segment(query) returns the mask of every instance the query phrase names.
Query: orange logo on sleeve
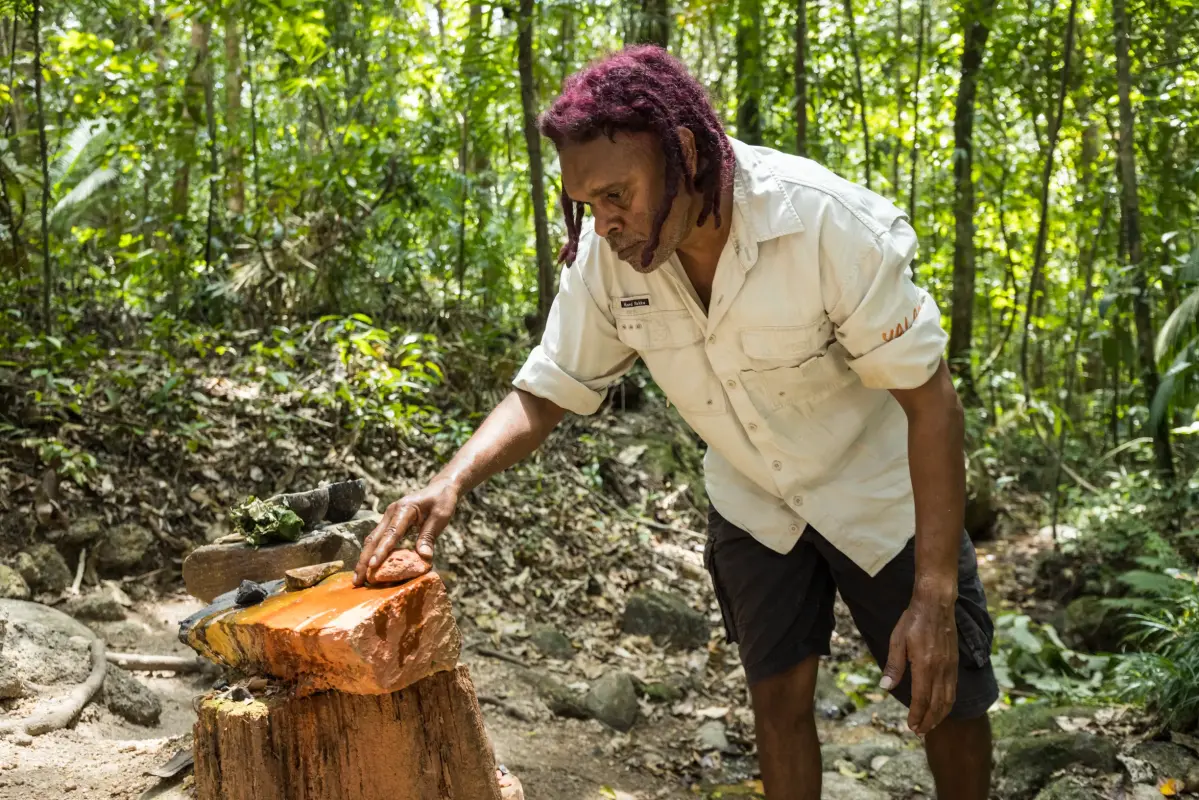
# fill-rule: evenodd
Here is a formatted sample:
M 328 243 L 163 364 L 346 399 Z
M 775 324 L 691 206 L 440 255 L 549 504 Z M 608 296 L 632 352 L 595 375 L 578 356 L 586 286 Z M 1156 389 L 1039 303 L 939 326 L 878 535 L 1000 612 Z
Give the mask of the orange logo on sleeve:
M 886 343 L 892 341 L 905 333 L 917 319 L 924 303 L 924 299 L 922 297 L 914 308 L 910 318 L 905 317 L 902 323 L 897 324 L 892 330 L 887 330 L 882 332 L 882 340 Z

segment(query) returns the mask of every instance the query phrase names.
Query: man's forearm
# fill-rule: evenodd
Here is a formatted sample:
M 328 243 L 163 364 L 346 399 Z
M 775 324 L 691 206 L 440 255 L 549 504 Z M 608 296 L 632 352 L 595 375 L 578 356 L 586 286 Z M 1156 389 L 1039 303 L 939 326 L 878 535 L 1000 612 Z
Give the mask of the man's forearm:
M 916 543 L 915 560 L 916 566 L 915 595 L 924 599 L 951 603 L 956 599 L 958 562 L 964 519 L 965 494 L 964 439 L 964 412 L 946 372 L 943 376 L 934 377 L 927 400 L 908 408 L 909 465 L 915 500 Z
M 499 403 L 469 440 L 434 478 L 433 482 L 445 482 L 455 487 L 458 496 L 464 495 L 492 476 L 517 463 L 535 451 L 544 441 L 564 416 L 564 410 L 552 402 L 520 390 L 515 390 Z

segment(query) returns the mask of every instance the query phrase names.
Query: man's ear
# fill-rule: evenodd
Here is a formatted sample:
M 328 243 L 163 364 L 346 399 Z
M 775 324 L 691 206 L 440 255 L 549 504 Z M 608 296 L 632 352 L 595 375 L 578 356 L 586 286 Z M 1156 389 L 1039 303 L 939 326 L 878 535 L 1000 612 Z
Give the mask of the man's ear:
M 697 170 L 697 151 L 693 132 L 687 126 L 676 126 L 676 133 L 679 139 L 681 146 L 684 160 L 689 178 L 693 180 Z

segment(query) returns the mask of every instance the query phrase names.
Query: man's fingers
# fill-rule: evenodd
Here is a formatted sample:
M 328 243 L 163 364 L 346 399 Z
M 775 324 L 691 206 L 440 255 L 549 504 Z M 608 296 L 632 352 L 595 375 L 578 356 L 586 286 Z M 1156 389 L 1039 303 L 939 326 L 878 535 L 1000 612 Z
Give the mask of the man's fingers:
M 907 659 L 906 634 L 901 630 L 901 626 L 897 626 L 891 637 L 887 662 L 880 683 L 881 688 L 888 691 L 894 689 L 901 681 L 905 671 Z
M 413 505 L 405 505 L 396 516 L 391 525 L 387 527 L 375 546 L 373 552 L 368 561 L 368 575 L 387 557 L 415 520 L 417 511 Z
M 392 524 L 396 508 L 394 503 L 386 509 L 382 518 L 375 528 L 366 538 L 355 569 L 353 582 L 357 586 L 361 586 L 365 582 L 370 560 L 382 535 Z
M 933 685 L 932 675 L 927 665 L 912 663 L 912 701 L 908 721 L 910 729 L 918 732 L 929 710 L 932 701 Z
M 440 531 L 442 525 L 437 517 L 430 515 L 430 519 L 426 520 L 417 540 L 416 550 L 418 554 L 427 560 L 431 560 L 433 556 L 434 546 L 437 535 Z
M 933 680 L 930 697 L 926 713 L 919 719 L 914 731 L 921 735 L 927 735 L 943 718 L 948 709 L 946 705 L 946 688 L 943 680 Z

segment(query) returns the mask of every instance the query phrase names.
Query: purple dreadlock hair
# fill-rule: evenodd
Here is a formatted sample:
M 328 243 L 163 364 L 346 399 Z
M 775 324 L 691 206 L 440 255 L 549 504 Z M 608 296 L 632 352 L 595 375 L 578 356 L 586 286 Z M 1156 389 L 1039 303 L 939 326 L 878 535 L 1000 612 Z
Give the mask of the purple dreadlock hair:
M 560 95 L 539 119 L 539 130 L 560 149 L 567 144 L 588 142 L 603 134 L 612 140 L 616 132 L 655 132 L 664 149 L 666 190 L 663 206 L 657 212 L 649 243 L 642 255 L 642 266 L 648 266 L 659 243 L 661 229 L 672 208 L 680 176 L 685 179 L 687 191 L 702 193 L 704 201 L 697 223 L 703 225 L 709 213 L 713 214 L 718 228 L 721 224 L 720 194 L 725 182 L 731 179 L 734 158 L 732 148 L 702 86 L 687 71 L 683 64 L 656 44 L 629 47 L 594 63 L 567 79 Z M 561 200 L 568 237 L 558 256 L 559 263 L 572 263 L 577 254 L 584 209 L 583 204 L 571 201 L 563 190 Z M 677 126 L 685 126 L 694 134 L 697 153 L 697 169 L 694 177 L 687 174 L 682 146 L 676 130 Z

